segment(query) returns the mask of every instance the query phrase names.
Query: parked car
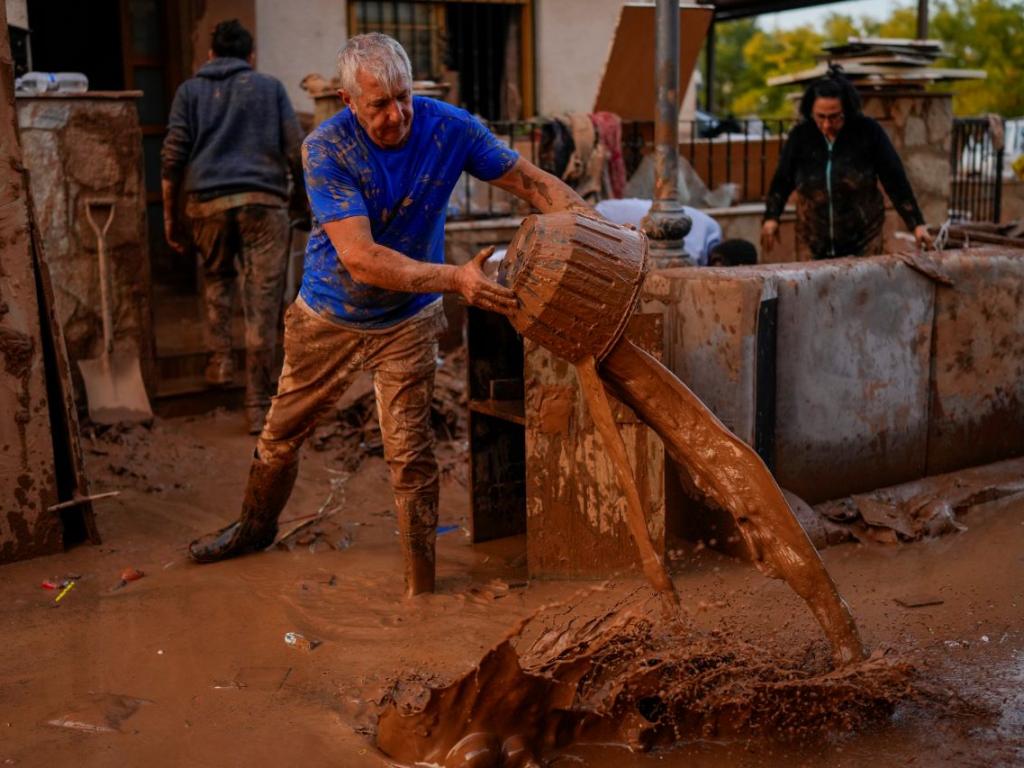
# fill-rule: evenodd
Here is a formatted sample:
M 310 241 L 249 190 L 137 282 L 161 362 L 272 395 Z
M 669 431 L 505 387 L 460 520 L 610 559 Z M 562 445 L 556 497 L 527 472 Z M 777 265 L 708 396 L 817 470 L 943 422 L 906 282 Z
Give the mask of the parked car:
M 697 136 L 701 138 L 716 138 L 728 135 L 734 138 L 759 137 L 770 134 L 762 120 L 756 117 L 746 118 L 737 118 L 733 116 L 718 117 L 702 110 L 696 110 L 695 123 Z

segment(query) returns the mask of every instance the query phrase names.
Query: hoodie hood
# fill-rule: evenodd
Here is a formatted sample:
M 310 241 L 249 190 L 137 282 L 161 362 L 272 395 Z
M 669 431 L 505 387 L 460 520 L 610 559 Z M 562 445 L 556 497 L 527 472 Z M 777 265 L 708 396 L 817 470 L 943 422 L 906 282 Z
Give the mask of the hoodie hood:
M 196 73 L 196 77 L 202 77 L 217 80 L 227 78 L 241 71 L 251 70 L 251 67 L 247 61 L 233 57 L 218 57 L 203 64 Z

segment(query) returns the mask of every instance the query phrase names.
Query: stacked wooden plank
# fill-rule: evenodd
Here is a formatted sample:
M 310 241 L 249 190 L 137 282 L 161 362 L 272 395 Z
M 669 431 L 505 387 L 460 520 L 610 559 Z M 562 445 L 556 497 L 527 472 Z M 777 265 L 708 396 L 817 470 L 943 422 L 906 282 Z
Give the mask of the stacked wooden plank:
M 989 244 L 1007 246 L 1024 249 L 1024 218 L 1003 224 L 999 224 L 984 222 L 959 222 L 948 228 L 948 247 L 969 247 L 973 244 Z
M 826 74 L 831 64 L 841 66 L 845 75 L 859 87 L 906 90 L 919 89 L 932 82 L 971 79 L 985 79 L 985 71 L 934 66 L 945 54 L 940 41 L 879 38 L 859 38 L 853 37 L 844 44 L 825 46 L 820 62 L 814 67 L 798 72 L 767 79 L 768 85 L 792 85 L 810 82 Z

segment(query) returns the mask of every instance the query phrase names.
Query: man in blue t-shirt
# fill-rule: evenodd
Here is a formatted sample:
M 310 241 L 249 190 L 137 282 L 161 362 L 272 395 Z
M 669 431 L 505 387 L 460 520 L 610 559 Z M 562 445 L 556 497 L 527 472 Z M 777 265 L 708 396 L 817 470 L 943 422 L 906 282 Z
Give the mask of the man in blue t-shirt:
M 438 501 L 438 471 L 434 455 L 430 416 L 438 334 L 444 327 L 441 293 L 457 293 L 473 306 L 505 314 L 517 306 L 513 292 L 486 277 L 481 267 L 494 248 L 484 249 L 462 267 L 444 264 L 444 222 L 449 197 L 463 170 L 522 199 L 540 211 L 593 210 L 564 183 L 542 171 L 497 140 L 479 121 L 462 110 L 431 99 L 412 96 L 411 66 L 404 50 L 392 38 L 376 33 L 351 38 L 339 54 L 340 95 L 347 108 L 320 125 L 303 143 L 305 180 L 314 220 L 299 297 L 286 313 L 283 370 L 252 465 L 240 520 L 191 544 L 189 553 L 196 562 L 210 562 L 267 548 L 276 537 L 278 516 L 289 496 L 297 473 L 298 450 L 320 416 L 334 406 L 358 370 L 372 370 L 386 459 L 389 466 L 404 560 L 407 595 L 434 590 L 434 546 Z

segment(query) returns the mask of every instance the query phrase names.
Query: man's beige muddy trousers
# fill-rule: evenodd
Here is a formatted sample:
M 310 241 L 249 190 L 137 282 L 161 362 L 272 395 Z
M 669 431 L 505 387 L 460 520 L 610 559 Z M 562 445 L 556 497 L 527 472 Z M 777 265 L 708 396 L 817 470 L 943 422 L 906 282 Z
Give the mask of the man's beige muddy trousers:
M 209 562 L 269 547 L 277 533 L 277 519 L 294 484 L 300 447 L 322 417 L 332 409 L 359 371 L 372 371 L 384 449 L 396 506 L 408 594 L 433 591 L 439 478 L 430 419 L 439 335 L 446 326 L 440 301 L 397 326 L 380 331 L 356 331 L 315 314 L 300 298 L 285 314 L 284 362 L 278 388 L 259 439 L 245 496 L 241 520 L 219 532 L 193 542 L 189 550 L 196 561 Z
M 288 214 L 280 201 L 277 206 L 247 204 L 223 210 L 216 209 L 217 205 L 253 198 L 273 198 L 273 196 L 249 193 L 218 198 L 207 203 L 190 205 L 193 240 L 202 257 L 206 314 L 206 343 L 211 358 L 206 374 L 208 382 L 222 385 L 230 383 L 233 373 L 231 332 L 233 296 L 241 274 L 241 296 L 245 320 L 246 386 L 245 406 L 251 434 L 257 434 L 262 427 L 273 390 L 272 372 L 288 255 L 289 229 Z

